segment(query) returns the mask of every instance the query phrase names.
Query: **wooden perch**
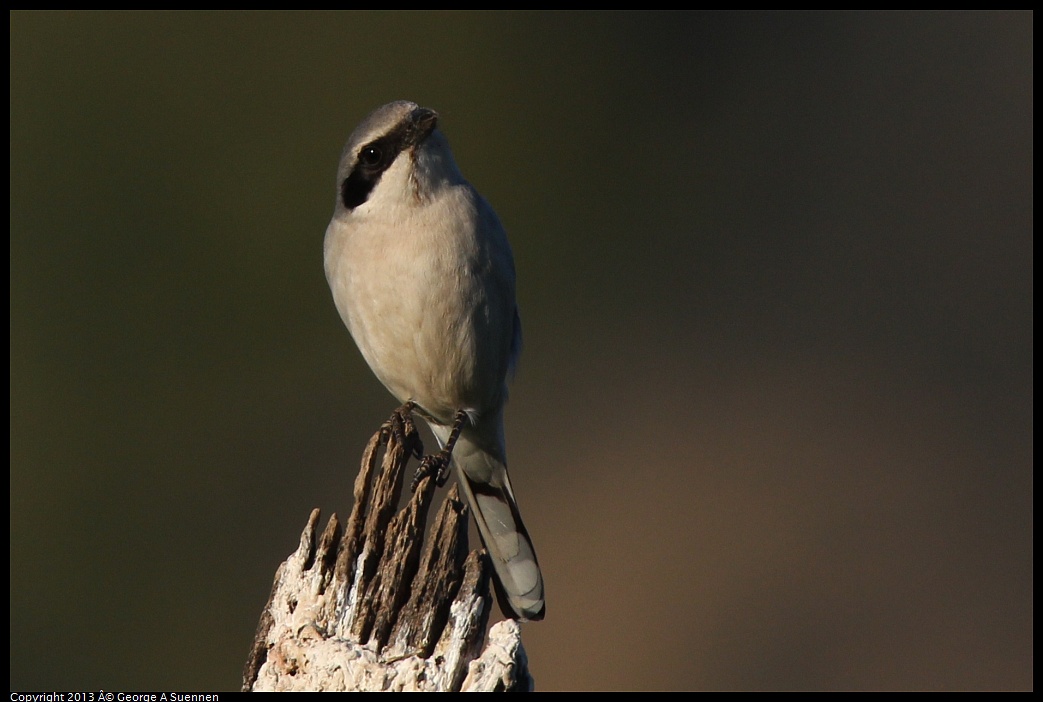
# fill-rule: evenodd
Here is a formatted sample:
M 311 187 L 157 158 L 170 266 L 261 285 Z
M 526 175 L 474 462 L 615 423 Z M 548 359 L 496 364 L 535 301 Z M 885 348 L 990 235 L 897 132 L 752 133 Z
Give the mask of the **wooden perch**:
M 494 625 L 483 642 L 492 602 L 489 591 L 491 567 L 483 550 L 467 551 L 468 511 L 454 485 L 439 510 L 424 544 L 424 527 L 435 489 L 432 477 L 423 478 L 407 505 L 395 515 L 409 458 L 421 445 L 414 426 L 393 417 L 368 442 L 354 489 L 355 505 L 344 530 L 333 514 L 316 543 L 320 511 L 314 509 L 300 538 L 300 547 L 279 567 L 244 670 L 242 691 L 529 691 L 533 686 L 517 622 L 509 620 Z M 384 450 L 380 474 L 373 480 L 381 446 Z

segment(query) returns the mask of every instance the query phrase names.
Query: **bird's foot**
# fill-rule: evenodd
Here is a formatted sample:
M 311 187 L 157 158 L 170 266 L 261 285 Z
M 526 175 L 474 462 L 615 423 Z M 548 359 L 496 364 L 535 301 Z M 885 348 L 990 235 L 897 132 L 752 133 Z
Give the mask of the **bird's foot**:
M 451 451 L 444 449 L 436 453 L 423 458 L 420 465 L 417 469 L 411 484 L 411 492 L 415 492 L 421 481 L 428 476 L 434 476 L 437 487 L 442 487 L 447 482 L 449 474 L 449 470 L 451 462 Z
M 425 477 L 434 475 L 437 487 L 443 487 L 448 478 L 452 453 L 464 424 L 467 420 L 467 414 L 462 410 L 458 410 L 455 415 L 450 434 L 443 449 L 439 452 L 423 458 L 411 484 L 411 492 L 415 492 L 419 484 Z
M 412 417 L 412 412 L 416 406 L 414 402 L 410 401 L 405 403 L 394 411 L 387 421 L 382 425 L 382 429 L 401 446 L 406 447 L 409 452 L 419 460 L 423 457 L 424 447 Z

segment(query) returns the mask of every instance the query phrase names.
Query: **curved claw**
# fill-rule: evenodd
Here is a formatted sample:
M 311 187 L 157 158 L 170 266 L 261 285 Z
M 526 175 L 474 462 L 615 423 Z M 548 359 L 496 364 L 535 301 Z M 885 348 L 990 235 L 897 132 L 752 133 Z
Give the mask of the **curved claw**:
M 455 415 L 452 429 L 443 449 L 437 453 L 429 456 L 423 457 L 411 484 L 410 492 L 415 492 L 421 480 L 428 476 L 434 475 L 437 487 L 442 487 L 447 482 L 453 449 L 458 439 L 464 423 L 467 419 L 467 414 L 462 410 L 458 410 Z M 408 401 L 400 410 L 411 411 L 415 404 Z M 416 455 L 418 459 L 422 456 L 422 445 L 421 453 Z M 392 420 L 400 411 L 396 410 L 396 414 L 392 415 Z M 419 444 L 419 436 L 416 440 Z
M 448 480 L 451 455 L 449 452 L 443 449 L 437 453 L 424 457 L 416 471 L 410 487 L 411 492 L 415 492 L 420 482 L 425 478 L 429 476 L 434 476 L 437 487 L 443 487 Z
M 424 450 L 423 444 L 412 417 L 412 412 L 416 405 L 411 400 L 396 409 L 382 427 L 385 432 L 390 434 L 400 446 L 408 447 L 409 452 L 418 460 L 422 458 Z

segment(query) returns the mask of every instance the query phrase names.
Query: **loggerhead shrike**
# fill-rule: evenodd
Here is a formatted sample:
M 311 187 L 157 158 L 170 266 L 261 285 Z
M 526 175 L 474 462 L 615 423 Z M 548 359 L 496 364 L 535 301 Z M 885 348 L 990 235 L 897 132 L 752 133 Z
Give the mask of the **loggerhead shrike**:
M 500 221 L 490 205 L 460 174 L 445 136 L 437 128 L 438 114 L 409 101 L 394 101 L 375 110 L 351 134 L 338 166 L 336 207 L 324 239 L 325 272 L 338 311 L 371 369 L 384 385 L 403 405 L 399 412 L 417 411 L 427 422 L 443 450 L 421 466 L 436 467 L 441 484 L 451 460 L 475 516 L 481 537 L 494 565 L 502 609 L 521 621 L 543 619 L 545 609 L 543 583 L 535 552 L 520 515 L 507 472 L 503 419 L 508 380 L 520 352 L 521 331 L 515 296 L 515 272 L 511 249 Z

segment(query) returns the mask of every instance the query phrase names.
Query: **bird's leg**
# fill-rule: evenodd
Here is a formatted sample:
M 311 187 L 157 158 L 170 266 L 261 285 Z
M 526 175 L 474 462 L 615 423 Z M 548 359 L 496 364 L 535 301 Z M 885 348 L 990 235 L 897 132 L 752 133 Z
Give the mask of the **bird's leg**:
M 423 445 L 412 418 L 412 413 L 417 405 L 412 401 L 408 401 L 393 412 L 387 421 L 380 428 L 394 437 L 400 446 L 410 446 L 406 437 L 412 437 L 412 453 L 418 460 L 423 457 Z
M 434 475 L 437 486 L 442 487 L 448 479 L 450 462 L 453 449 L 468 415 L 462 410 L 458 410 L 455 415 L 451 431 L 447 441 L 442 450 L 437 453 L 424 457 L 417 470 L 411 485 L 411 491 L 415 491 L 421 480 L 427 476 Z

